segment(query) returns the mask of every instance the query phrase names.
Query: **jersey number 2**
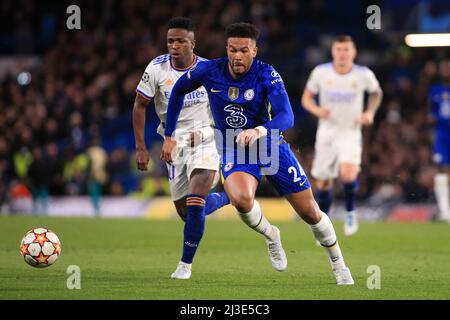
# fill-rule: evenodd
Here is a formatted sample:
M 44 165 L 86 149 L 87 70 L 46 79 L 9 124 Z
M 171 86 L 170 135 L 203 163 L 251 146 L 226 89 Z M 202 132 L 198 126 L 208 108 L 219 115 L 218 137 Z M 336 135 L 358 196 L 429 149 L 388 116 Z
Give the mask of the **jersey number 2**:
M 297 171 L 296 167 L 292 166 L 288 168 L 288 172 L 293 174 L 294 175 L 293 180 L 294 183 L 301 181 L 301 176 L 305 176 L 305 172 L 303 170 L 301 166 L 299 166 L 300 170 L 300 175 L 299 177 Z

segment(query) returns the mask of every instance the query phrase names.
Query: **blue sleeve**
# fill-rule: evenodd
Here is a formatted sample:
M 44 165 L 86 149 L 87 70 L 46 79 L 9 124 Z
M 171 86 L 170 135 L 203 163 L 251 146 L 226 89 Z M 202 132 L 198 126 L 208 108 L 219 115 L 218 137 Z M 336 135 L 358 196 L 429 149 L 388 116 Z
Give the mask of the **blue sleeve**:
M 263 125 L 270 133 L 270 129 L 278 129 L 282 132 L 290 128 L 294 125 L 294 116 L 287 92 L 286 92 L 282 78 L 275 70 L 273 67 L 269 66 L 265 72 L 263 78 L 263 83 L 266 95 L 271 107 L 271 113 L 272 119 Z
M 278 129 L 282 132 L 294 126 L 294 116 L 290 102 L 287 93 L 283 94 L 277 95 L 269 95 L 268 100 L 271 106 L 271 111 L 272 119 L 263 125 L 268 131 L 269 133 L 271 129 Z
M 172 134 L 175 130 L 179 115 L 183 106 L 184 100 L 185 95 L 195 90 L 202 85 L 201 81 L 203 73 L 203 68 L 199 68 L 199 65 L 196 68 L 187 72 L 177 80 L 172 90 L 169 100 L 167 112 L 165 131 L 165 136 L 172 136 Z

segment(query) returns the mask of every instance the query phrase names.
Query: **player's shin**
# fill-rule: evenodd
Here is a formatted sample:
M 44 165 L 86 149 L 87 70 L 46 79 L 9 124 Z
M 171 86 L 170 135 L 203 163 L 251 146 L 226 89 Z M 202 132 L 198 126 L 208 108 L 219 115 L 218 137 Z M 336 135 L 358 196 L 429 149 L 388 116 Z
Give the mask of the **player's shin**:
M 332 191 L 330 190 L 320 190 L 320 188 L 317 192 L 316 197 L 316 199 L 320 209 L 325 213 L 328 215 L 329 214 L 329 210 L 331 206 L 332 202 Z
M 252 208 L 249 212 L 245 213 L 238 210 L 237 211 L 239 215 L 243 222 L 245 222 L 248 226 L 266 237 L 267 239 L 272 241 L 275 240 L 276 234 L 272 226 L 262 213 L 259 203 L 254 199 L 254 204 Z
M 203 235 L 205 227 L 205 200 L 203 196 L 193 194 L 189 194 L 186 199 L 187 211 L 187 216 L 184 231 L 183 254 L 181 261 L 188 264 L 191 264 L 198 247 L 201 239 Z
M 320 243 L 322 245 L 329 256 L 331 265 L 334 270 L 344 268 L 345 266 L 344 260 L 339 246 L 334 228 L 332 222 L 326 214 L 322 213 L 321 220 L 317 224 L 309 225 L 315 237 Z
M 217 193 L 211 193 L 207 195 L 205 206 L 205 215 L 208 215 L 219 209 L 224 206 L 229 204 L 231 202 L 230 201 L 226 193 L 227 192 L 219 192 Z
M 357 180 L 356 180 L 352 182 L 348 182 L 344 183 L 344 192 L 346 209 L 347 213 L 355 210 L 355 204 L 356 194 L 358 186 L 358 184 Z

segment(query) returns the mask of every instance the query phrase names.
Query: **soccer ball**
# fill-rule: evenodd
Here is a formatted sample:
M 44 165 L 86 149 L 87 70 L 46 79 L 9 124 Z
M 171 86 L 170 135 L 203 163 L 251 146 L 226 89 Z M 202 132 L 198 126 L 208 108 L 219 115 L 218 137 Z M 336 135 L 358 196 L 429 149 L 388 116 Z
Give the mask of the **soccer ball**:
M 28 231 L 22 239 L 20 246 L 20 251 L 26 262 L 33 267 L 42 268 L 50 266 L 57 260 L 61 253 L 61 244 L 56 234 L 50 230 L 43 228 L 36 228 Z

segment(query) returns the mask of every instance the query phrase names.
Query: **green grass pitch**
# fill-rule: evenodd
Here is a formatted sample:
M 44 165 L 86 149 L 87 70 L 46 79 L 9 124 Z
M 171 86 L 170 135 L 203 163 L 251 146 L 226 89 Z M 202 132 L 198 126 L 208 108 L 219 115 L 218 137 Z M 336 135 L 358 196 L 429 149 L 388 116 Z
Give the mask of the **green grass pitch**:
M 342 223 L 335 222 L 336 228 L 345 259 L 352 271 L 355 282 L 354 286 L 336 287 L 325 252 L 316 246 L 311 232 L 304 222 L 297 221 L 273 223 L 281 228 L 283 242 L 288 258 L 288 270 L 280 273 L 271 268 L 264 239 L 238 220 L 222 221 L 207 218 L 206 232 L 194 262 L 192 278 L 188 280 L 171 280 L 170 275 L 174 270 L 181 255 L 183 223 L 177 220 L 61 218 L 18 216 L 2 216 L 0 220 L 0 299 L 224 299 L 450 299 L 450 225 L 443 223 L 418 224 L 374 223 L 362 223 L 358 234 L 350 238 L 342 236 Z M 46 227 L 56 232 L 62 242 L 62 255 L 54 265 L 45 269 L 35 269 L 25 263 L 19 252 L 20 240 L 27 230 L 41 226 Z M 81 290 L 67 290 L 66 281 L 69 276 L 66 272 L 68 265 L 78 265 L 81 270 Z M 381 289 L 368 290 L 366 283 L 371 274 L 366 272 L 369 265 L 378 265 L 381 271 Z

